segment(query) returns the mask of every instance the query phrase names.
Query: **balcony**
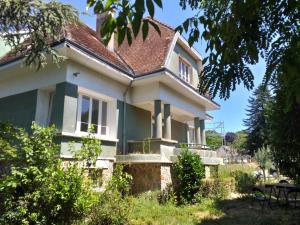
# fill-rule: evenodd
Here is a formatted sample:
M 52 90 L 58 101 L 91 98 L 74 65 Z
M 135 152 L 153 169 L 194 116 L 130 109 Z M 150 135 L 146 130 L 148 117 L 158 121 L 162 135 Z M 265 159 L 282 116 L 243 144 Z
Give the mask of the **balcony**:
M 128 141 L 129 150 L 127 155 L 117 155 L 116 158 L 117 162 L 122 163 L 174 163 L 177 159 L 177 157 L 184 148 L 188 147 L 189 151 L 192 151 L 200 156 L 204 165 L 218 165 L 223 164 L 223 159 L 217 157 L 216 151 L 210 149 L 208 146 L 190 143 L 177 143 L 177 141 L 162 139 L 147 139 L 139 141 Z

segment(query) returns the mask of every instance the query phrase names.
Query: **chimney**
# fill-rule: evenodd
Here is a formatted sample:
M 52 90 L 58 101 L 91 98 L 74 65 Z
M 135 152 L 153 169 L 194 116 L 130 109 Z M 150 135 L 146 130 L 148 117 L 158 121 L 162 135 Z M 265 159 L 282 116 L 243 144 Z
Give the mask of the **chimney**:
M 100 41 L 101 37 L 101 28 L 108 14 L 107 12 L 103 13 L 100 13 L 96 14 L 96 31 L 97 37 Z M 111 51 L 114 51 L 114 33 L 113 33 L 110 40 L 107 45 L 106 47 Z

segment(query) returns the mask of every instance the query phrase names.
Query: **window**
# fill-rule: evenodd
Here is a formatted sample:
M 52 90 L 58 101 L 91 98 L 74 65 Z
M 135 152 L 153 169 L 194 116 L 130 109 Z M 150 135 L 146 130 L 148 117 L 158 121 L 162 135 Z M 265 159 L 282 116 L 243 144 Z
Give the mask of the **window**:
M 103 135 L 104 136 L 108 135 L 108 125 L 107 118 L 108 102 L 86 96 L 84 95 L 80 95 L 79 98 L 79 118 L 77 130 L 80 132 L 88 132 L 93 126 L 93 132 L 99 135 Z
M 187 82 L 189 82 L 190 78 L 189 80 L 190 74 L 190 65 L 185 62 L 181 59 L 179 59 L 179 75 L 181 78 L 182 79 Z

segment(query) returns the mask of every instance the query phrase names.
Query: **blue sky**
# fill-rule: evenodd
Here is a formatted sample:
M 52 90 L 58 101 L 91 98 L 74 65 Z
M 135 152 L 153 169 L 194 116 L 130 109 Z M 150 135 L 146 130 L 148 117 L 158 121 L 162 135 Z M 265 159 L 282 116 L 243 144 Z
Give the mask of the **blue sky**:
M 243 124 L 243 120 L 246 116 L 247 101 L 252 92 L 240 85 L 231 95 L 229 99 L 225 101 L 220 99 L 217 96 L 214 100 L 221 105 L 221 110 L 209 112 L 209 114 L 213 116 L 214 120 L 206 124 L 207 128 L 213 127 L 212 122 L 217 122 L 224 121 L 225 128 L 225 132 L 232 131 L 236 131 L 244 129 Z M 190 10 L 182 11 L 178 4 L 179 0 L 165 0 L 163 10 L 156 10 L 155 17 L 159 20 L 173 27 L 175 27 L 182 23 L 186 18 L 192 16 L 193 12 Z M 265 69 L 265 64 L 263 60 L 258 64 L 251 67 L 255 77 L 255 88 L 261 83 L 262 79 Z M 62 2 L 71 4 L 75 7 L 81 12 L 85 12 L 86 8 L 86 0 L 62 0 Z M 90 12 L 90 15 L 81 15 L 81 19 L 91 27 L 95 28 L 95 23 L 96 19 L 92 12 Z M 205 56 L 205 41 L 200 41 L 193 46 L 199 51 L 202 56 Z

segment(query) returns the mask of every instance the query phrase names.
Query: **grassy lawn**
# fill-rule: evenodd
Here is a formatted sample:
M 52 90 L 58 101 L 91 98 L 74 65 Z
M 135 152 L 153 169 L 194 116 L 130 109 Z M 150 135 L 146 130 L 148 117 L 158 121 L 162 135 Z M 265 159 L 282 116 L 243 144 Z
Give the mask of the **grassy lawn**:
M 189 206 L 185 206 L 177 207 L 171 204 L 163 205 L 159 205 L 155 199 L 149 195 L 144 195 L 140 197 L 133 199 L 134 203 L 131 218 L 131 224 L 134 225 L 191 225 L 282 225 L 280 224 L 289 225 L 300 225 L 300 210 L 289 208 L 276 207 L 272 210 L 267 207 L 263 210 L 255 201 L 252 205 L 252 200 L 245 198 L 229 200 L 217 201 L 206 199 L 200 204 Z

